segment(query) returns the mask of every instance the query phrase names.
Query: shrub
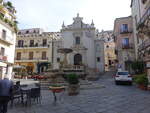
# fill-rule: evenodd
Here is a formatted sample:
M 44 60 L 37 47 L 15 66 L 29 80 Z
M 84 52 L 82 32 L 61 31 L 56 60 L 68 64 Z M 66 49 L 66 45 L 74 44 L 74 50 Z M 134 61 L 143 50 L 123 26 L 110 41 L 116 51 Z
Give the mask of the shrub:
M 142 61 L 134 61 L 131 66 L 135 73 L 136 74 L 142 74 L 144 71 L 144 62 Z
M 66 75 L 68 83 L 71 84 L 78 84 L 79 82 L 79 80 L 78 75 L 74 74 L 69 74 L 67 75 Z
M 136 75 L 133 79 L 133 80 L 136 84 L 141 85 L 147 86 L 148 84 L 148 79 L 146 75 L 147 74 L 139 74 L 141 75 Z

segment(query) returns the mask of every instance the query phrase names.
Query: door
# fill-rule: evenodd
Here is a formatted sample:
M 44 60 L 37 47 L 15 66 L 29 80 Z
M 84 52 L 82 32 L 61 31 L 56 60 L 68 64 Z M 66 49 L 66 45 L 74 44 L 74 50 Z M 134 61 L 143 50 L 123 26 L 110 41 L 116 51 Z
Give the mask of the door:
M 82 55 L 80 54 L 76 54 L 74 57 L 74 65 L 81 65 L 82 63 Z

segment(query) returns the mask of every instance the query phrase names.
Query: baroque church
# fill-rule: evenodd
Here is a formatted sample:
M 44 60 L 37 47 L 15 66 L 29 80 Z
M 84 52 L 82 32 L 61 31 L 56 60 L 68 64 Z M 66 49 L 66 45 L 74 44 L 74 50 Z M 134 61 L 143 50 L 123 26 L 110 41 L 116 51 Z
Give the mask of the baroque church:
M 96 73 L 94 72 L 100 73 L 104 72 L 104 41 L 103 39 L 98 37 L 98 29 L 97 31 L 94 25 L 94 23 L 92 20 L 91 24 L 86 24 L 83 22 L 83 18 L 78 15 L 80 14 L 77 14 L 77 17 L 73 18 L 73 23 L 70 25 L 65 25 L 63 21 L 63 23 L 61 31 L 61 38 L 58 40 L 56 42 L 54 46 L 55 46 L 53 68 L 58 69 L 59 69 L 60 65 L 59 61 L 61 61 L 64 59 L 64 55 L 58 52 L 58 49 L 61 48 L 68 48 L 72 49 L 72 52 L 67 55 L 67 60 L 69 65 L 72 66 L 82 66 L 86 67 L 87 70 L 91 72 L 89 73 Z

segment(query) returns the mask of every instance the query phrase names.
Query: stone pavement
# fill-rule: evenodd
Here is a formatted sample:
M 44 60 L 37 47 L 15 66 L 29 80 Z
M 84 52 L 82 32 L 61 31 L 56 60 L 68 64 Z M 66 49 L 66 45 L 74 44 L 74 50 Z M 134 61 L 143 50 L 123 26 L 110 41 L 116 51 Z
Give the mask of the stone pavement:
M 105 86 L 105 87 L 94 89 L 81 90 L 79 95 L 75 96 L 69 96 L 68 97 L 67 92 L 60 94 L 57 96 L 62 98 L 56 104 L 56 106 L 53 102 L 53 96 L 51 92 L 49 91 L 43 90 L 42 93 L 42 104 L 35 104 L 35 103 L 29 107 L 24 107 L 21 105 L 16 104 L 13 108 L 11 108 L 9 106 L 8 113 L 150 113 L 150 92 L 148 91 L 143 91 L 134 86 L 115 85 L 114 81 L 112 77 L 113 73 L 109 72 L 104 75 L 105 76 L 100 77 L 100 80 L 95 82 L 97 83 Z

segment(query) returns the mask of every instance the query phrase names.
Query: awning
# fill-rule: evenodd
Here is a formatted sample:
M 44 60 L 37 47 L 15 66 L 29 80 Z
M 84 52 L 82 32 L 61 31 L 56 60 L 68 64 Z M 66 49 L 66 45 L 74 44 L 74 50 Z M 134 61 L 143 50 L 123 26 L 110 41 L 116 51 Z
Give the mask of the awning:
M 6 63 L 0 62 L 0 67 L 6 67 L 8 65 Z

